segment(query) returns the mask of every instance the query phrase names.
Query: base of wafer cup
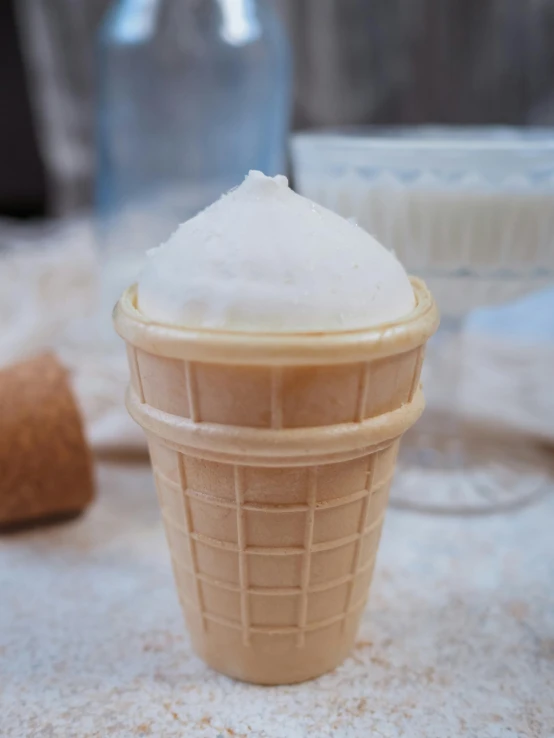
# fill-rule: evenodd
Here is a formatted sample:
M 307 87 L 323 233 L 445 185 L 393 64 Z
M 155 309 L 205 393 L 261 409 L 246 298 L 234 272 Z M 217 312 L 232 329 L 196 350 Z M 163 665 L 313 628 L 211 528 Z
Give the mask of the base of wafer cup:
M 417 281 L 418 307 L 408 319 L 379 329 L 342 336 L 276 337 L 182 332 L 144 320 L 137 311 L 133 291 L 125 295 L 115 312 L 116 327 L 127 342 L 132 379 L 126 402 L 130 413 L 146 432 L 179 596 L 195 650 L 212 668 L 237 679 L 260 684 L 287 684 L 314 678 L 337 667 L 351 651 L 369 590 L 400 438 L 422 413 L 423 397 L 419 384 L 424 343 L 437 327 L 436 308 L 423 284 Z M 351 411 L 346 399 L 352 397 L 355 403 Z
M 255 641 L 246 645 L 230 642 L 226 634 L 214 634 L 208 639 L 189 616 L 187 620 L 195 652 L 208 666 L 225 675 L 240 681 L 267 686 L 301 683 L 316 678 L 334 670 L 343 663 L 353 649 L 365 602 L 356 611 L 349 616 L 344 626 L 330 626 L 324 634 L 325 640 L 322 647 L 322 638 L 312 639 L 308 636 L 304 645 L 293 649 L 283 648 L 282 639 L 277 635 L 273 637 L 267 636 L 261 650 Z

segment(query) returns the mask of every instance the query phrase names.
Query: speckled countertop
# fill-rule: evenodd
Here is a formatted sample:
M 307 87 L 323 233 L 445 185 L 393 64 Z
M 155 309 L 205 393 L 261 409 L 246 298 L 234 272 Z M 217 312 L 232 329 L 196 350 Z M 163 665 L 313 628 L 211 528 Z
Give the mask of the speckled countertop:
M 100 498 L 84 518 L 57 527 L 0 538 L 0 735 L 4 738 L 85 738 L 115 736 L 205 737 L 254 736 L 273 738 L 399 736 L 502 738 L 513 736 L 550 738 L 554 733 L 554 494 L 525 509 L 488 517 L 464 518 L 435 517 L 391 510 L 388 515 L 371 596 L 354 653 L 340 669 L 308 684 L 267 689 L 236 683 L 209 670 L 192 654 L 176 598 L 149 469 L 143 465 L 102 464 L 98 470 Z

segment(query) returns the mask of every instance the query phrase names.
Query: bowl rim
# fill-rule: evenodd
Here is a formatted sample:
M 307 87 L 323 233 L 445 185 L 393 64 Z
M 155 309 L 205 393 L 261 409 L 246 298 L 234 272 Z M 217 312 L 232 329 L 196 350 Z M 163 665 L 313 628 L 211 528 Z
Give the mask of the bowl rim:
M 527 153 L 554 152 L 554 127 L 540 126 L 517 127 L 513 126 L 455 126 L 426 124 L 413 126 L 408 125 L 388 126 L 352 126 L 337 128 L 321 128 L 295 132 L 291 138 L 293 147 L 307 146 L 356 150 L 401 150 L 406 149 L 420 151 L 477 152 L 481 151 L 492 152 Z M 479 135 L 471 138 L 470 131 Z

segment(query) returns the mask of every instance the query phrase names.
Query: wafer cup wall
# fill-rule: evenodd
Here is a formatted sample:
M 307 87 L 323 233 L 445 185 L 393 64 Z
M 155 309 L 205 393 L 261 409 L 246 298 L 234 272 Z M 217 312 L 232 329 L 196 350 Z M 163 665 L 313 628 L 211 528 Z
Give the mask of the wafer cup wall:
M 418 305 L 404 320 L 375 329 L 331 334 L 281 335 L 181 330 L 149 322 L 137 311 L 134 287 L 124 294 L 115 311 L 115 327 L 127 343 L 131 380 L 127 401 L 129 411 L 146 431 L 179 596 L 196 650 L 213 667 L 236 678 L 264 684 L 289 683 L 314 677 L 337 666 L 350 651 L 369 589 L 400 438 L 422 413 L 423 399 L 419 382 L 425 342 L 438 326 L 437 310 L 423 282 L 412 280 Z

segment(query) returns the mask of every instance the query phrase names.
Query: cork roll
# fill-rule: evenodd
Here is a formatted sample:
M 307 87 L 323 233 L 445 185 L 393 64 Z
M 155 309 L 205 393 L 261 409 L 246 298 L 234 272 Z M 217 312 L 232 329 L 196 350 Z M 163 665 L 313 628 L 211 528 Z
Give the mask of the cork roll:
M 0 371 L 0 530 L 72 516 L 80 512 L 91 502 L 94 493 L 92 459 L 83 431 L 82 419 L 69 384 L 67 372 L 54 356 L 48 353 L 9 367 Z

